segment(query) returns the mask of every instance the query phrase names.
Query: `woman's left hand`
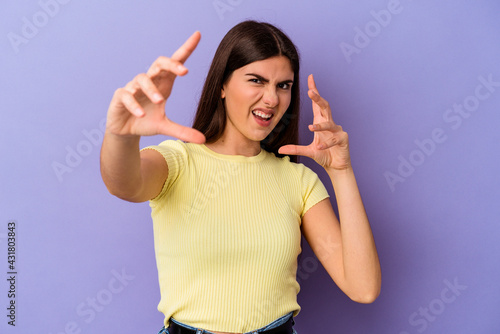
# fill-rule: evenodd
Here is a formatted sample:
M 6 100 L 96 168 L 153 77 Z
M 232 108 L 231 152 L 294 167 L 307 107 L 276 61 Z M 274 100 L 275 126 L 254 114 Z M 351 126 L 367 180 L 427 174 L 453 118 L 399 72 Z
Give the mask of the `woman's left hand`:
M 307 156 L 313 159 L 326 169 L 343 170 L 347 169 L 351 167 L 348 139 L 347 133 L 343 131 L 341 126 L 336 124 L 332 118 L 332 113 L 329 104 L 325 99 L 321 97 L 316 87 L 312 73 L 308 78 L 308 86 L 309 88 L 308 95 L 312 101 L 312 108 L 314 116 L 312 125 L 309 125 L 309 129 L 314 132 L 314 138 L 311 144 L 306 146 L 300 145 L 287 145 L 283 146 L 279 149 L 279 153 L 283 154 Z

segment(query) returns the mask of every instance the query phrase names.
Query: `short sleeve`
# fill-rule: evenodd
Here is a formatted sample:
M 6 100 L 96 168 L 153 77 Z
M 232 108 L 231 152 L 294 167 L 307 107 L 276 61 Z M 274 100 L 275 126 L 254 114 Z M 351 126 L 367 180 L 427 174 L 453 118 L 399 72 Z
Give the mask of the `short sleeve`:
M 303 208 L 301 214 L 302 218 L 308 210 L 316 204 L 325 199 L 330 197 L 324 185 L 316 173 L 309 168 L 302 164 L 298 164 L 298 171 L 301 176 L 302 186 L 302 198 Z
M 166 140 L 158 145 L 145 147 L 143 150 L 150 149 L 158 151 L 164 158 L 167 164 L 168 168 L 168 176 L 159 195 L 150 201 L 154 202 L 162 198 L 169 190 L 176 181 L 184 169 L 187 163 L 188 159 L 188 155 L 187 148 L 185 143 L 179 140 Z

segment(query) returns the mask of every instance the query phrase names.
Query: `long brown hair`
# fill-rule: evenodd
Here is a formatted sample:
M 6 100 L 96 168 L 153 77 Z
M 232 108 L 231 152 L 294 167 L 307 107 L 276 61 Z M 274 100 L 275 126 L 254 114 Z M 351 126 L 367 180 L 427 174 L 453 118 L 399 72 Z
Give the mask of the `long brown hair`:
M 279 29 L 268 23 L 252 21 L 244 21 L 233 27 L 223 38 L 216 51 L 203 88 L 194 121 L 193 127 L 205 135 L 207 143 L 215 142 L 223 134 L 226 124 L 226 113 L 221 95 L 221 90 L 223 86 L 235 70 L 253 62 L 277 56 L 284 56 L 289 59 L 294 73 L 294 82 L 291 89 L 291 99 L 289 107 L 279 122 L 273 130 L 261 143 L 262 148 L 279 156 L 278 149 L 282 146 L 288 144 L 298 144 L 298 129 L 300 100 L 299 55 L 295 46 L 287 36 Z M 292 161 L 297 162 L 296 156 L 289 156 Z

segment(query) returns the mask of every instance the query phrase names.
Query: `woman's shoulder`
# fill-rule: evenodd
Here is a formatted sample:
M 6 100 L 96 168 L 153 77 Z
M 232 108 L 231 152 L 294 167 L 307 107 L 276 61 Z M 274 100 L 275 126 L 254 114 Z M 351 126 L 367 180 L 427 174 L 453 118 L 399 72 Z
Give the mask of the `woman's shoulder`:
M 315 172 L 307 166 L 300 162 L 295 162 L 291 161 L 290 157 L 285 155 L 286 156 L 277 156 L 273 153 L 266 151 L 268 156 L 267 160 L 278 168 L 283 172 L 293 173 L 302 178 L 304 174 L 308 174 L 312 173 L 315 174 Z
M 271 153 L 269 153 L 269 158 L 265 160 L 273 161 L 272 162 L 267 169 L 266 172 L 272 174 L 274 179 L 285 194 L 292 194 L 298 191 L 301 196 L 305 196 L 312 191 L 319 191 L 324 188 L 320 179 L 317 173 L 303 163 L 301 162 L 292 162 L 288 156 L 278 157 Z
M 155 148 L 161 150 L 167 150 L 175 154 L 185 156 L 187 157 L 192 155 L 193 152 L 199 150 L 200 144 L 189 143 L 178 139 L 167 139 L 155 146 L 151 146 L 151 148 Z
M 185 150 L 187 147 L 187 143 L 183 142 L 182 140 L 176 139 L 168 139 L 161 142 L 156 146 L 158 146 L 166 148 L 181 149 Z

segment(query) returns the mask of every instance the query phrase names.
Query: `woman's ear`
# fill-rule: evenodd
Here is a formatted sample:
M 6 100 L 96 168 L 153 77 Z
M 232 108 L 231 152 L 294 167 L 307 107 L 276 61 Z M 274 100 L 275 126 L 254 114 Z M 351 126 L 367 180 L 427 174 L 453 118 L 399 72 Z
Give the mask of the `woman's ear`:
M 221 88 L 221 98 L 224 99 L 225 97 L 225 93 L 224 88 Z

